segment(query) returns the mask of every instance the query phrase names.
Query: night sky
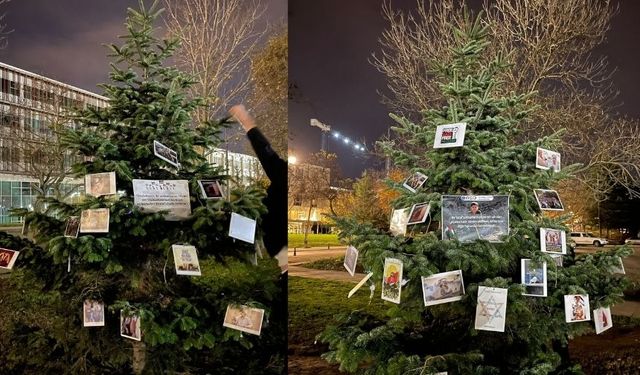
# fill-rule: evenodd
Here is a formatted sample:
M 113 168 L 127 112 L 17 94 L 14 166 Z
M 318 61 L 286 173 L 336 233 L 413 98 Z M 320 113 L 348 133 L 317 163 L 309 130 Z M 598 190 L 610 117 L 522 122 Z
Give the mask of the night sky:
M 5 20 L 8 30 L 14 30 L 9 34 L 8 45 L 4 50 L 0 50 L 0 61 L 5 63 L 94 92 L 101 93 L 96 84 L 107 81 L 109 68 L 107 55 L 108 49 L 103 44 L 115 43 L 126 31 L 124 25 L 128 6 L 138 10 L 138 0 L 13 0 L 0 7 L 0 13 L 6 13 Z M 263 21 L 275 25 L 286 19 L 286 0 L 269 0 L 264 2 L 269 6 Z M 147 0 L 145 4 L 149 7 L 153 1 Z M 161 20 L 157 26 L 162 26 Z
M 329 0 L 317 1 L 289 0 L 289 73 L 290 83 L 295 83 L 298 100 L 291 102 L 289 107 L 290 151 L 302 159 L 306 153 L 319 151 L 321 142 L 320 129 L 309 127 L 310 118 L 316 118 L 353 139 L 365 139 L 369 145 L 385 133 L 393 122 L 388 116 L 388 111 L 380 102 L 380 96 L 376 93 L 385 89 L 385 78 L 368 61 L 373 52 L 379 51 L 378 39 L 387 25 L 382 16 L 382 1 L 366 0 Z M 640 13 L 640 1 L 626 0 L 620 4 L 620 12 L 613 20 L 607 41 L 594 52 L 608 57 L 611 65 L 618 68 L 613 82 L 621 92 L 618 102 L 624 103 L 617 109 L 622 113 L 634 117 L 640 117 L 640 99 L 637 94 L 640 83 L 640 70 L 638 66 L 638 38 L 640 27 L 637 17 Z M 337 153 L 344 174 L 351 177 L 358 177 L 364 168 L 374 165 L 354 156 L 353 149 L 330 139 L 329 150 Z M 416 4 L 415 0 L 391 1 L 396 8 L 409 9 Z

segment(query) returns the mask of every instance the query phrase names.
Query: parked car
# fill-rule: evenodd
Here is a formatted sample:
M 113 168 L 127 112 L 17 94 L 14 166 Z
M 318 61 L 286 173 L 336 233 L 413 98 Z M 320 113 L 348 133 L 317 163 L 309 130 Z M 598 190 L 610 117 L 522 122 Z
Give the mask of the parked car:
M 636 238 L 629 238 L 625 240 L 625 244 L 630 245 L 640 245 L 640 239 Z
M 573 241 L 578 245 L 591 245 L 595 246 L 600 247 L 607 244 L 608 240 L 605 238 L 595 236 L 591 233 L 585 232 L 571 232 L 570 236 Z

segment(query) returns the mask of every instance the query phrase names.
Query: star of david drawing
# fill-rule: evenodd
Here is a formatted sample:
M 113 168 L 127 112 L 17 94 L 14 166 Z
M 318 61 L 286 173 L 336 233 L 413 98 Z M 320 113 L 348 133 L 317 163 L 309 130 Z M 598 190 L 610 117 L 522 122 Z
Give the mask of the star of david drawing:
M 505 303 L 497 303 L 492 295 L 486 302 L 480 302 L 480 315 L 488 318 L 489 322 L 491 322 L 497 318 L 503 318 L 500 312 L 501 307 Z

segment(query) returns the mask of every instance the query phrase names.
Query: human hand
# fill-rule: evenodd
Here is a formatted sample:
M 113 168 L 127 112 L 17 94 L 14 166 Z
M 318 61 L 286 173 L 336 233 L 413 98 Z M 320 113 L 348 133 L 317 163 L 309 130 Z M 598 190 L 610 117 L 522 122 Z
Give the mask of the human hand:
M 232 116 L 240 123 L 246 132 L 255 127 L 256 127 L 255 120 L 247 110 L 243 104 L 238 104 L 230 108 L 229 113 Z

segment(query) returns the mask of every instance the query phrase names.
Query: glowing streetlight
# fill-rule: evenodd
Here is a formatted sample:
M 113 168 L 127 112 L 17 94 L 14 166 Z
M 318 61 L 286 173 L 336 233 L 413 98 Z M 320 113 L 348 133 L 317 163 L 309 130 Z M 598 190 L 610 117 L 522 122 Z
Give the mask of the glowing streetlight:
M 297 157 L 293 155 L 289 155 L 288 158 L 288 163 L 291 164 L 296 164 L 297 162 Z

